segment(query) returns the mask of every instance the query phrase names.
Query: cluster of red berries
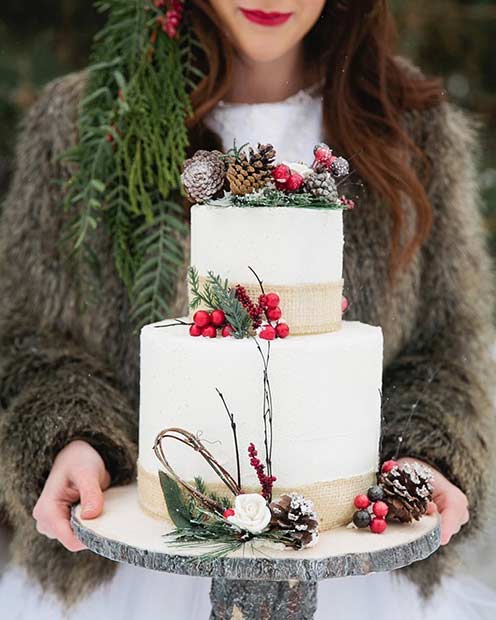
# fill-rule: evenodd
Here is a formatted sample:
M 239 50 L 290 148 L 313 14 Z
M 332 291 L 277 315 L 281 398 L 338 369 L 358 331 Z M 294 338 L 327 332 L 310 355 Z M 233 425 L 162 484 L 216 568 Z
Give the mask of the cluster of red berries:
M 302 175 L 294 171 L 288 166 L 285 164 L 280 164 L 274 168 L 271 173 L 272 177 L 275 181 L 276 189 L 291 192 L 296 192 L 304 185 L 304 179 Z
M 267 323 L 261 325 L 258 331 L 259 337 L 266 340 L 273 340 L 276 338 L 286 338 L 289 334 L 289 326 L 283 321 L 281 321 L 282 313 L 280 306 L 280 299 L 278 294 L 272 292 L 259 296 L 259 304 L 263 311 L 267 320 Z
M 333 163 L 336 161 L 337 157 L 333 155 L 332 149 L 325 143 L 321 143 L 316 145 L 314 149 L 314 161 L 311 168 L 314 168 L 320 164 L 324 166 L 328 170 L 330 170 Z
M 237 298 L 247 311 L 252 321 L 253 328 L 258 331 L 259 337 L 266 340 L 273 340 L 276 338 L 286 338 L 289 334 L 289 327 L 286 323 L 281 321 L 282 311 L 279 305 L 280 301 L 279 295 L 273 292 L 259 295 L 257 305 L 252 300 L 243 286 L 238 284 L 235 289 L 235 293 Z M 263 324 L 264 316 L 267 322 Z
M 378 534 L 382 533 L 386 530 L 387 526 L 386 518 L 390 508 L 384 500 L 384 491 L 381 486 L 376 485 L 369 488 L 367 494 L 357 495 L 354 500 L 354 505 L 357 509 L 353 517 L 353 522 L 355 526 L 361 529 L 369 527 L 372 532 Z M 395 461 L 391 460 L 385 462 L 380 470 L 386 474 L 399 464 Z
M 227 324 L 225 313 L 221 309 L 216 309 L 211 312 L 208 312 L 204 310 L 198 310 L 193 317 L 193 323 L 190 327 L 189 332 L 191 336 L 196 337 L 201 336 L 211 338 L 216 338 L 219 331 L 224 338 L 232 335 L 232 330 L 231 326 Z
M 268 499 L 271 497 L 273 485 L 277 478 L 274 476 L 267 476 L 265 473 L 265 467 L 258 457 L 258 452 L 254 444 L 250 442 L 248 449 L 248 454 L 250 458 L 250 464 L 255 469 L 257 476 L 262 488 L 262 494 L 264 498 Z
M 247 311 L 252 321 L 253 328 L 258 329 L 263 321 L 263 315 L 264 309 L 261 304 L 260 300 L 262 296 L 259 297 L 258 304 L 254 303 L 248 294 L 246 290 L 242 285 L 238 284 L 235 288 L 235 293 L 236 297 Z
M 178 30 L 182 20 L 184 11 L 184 0 L 155 0 L 154 3 L 156 8 L 161 9 L 167 8 L 165 15 L 158 16 L 157 21 L 160 25 L 164 33 L 170 38 L 174 38 L 177 36 Z

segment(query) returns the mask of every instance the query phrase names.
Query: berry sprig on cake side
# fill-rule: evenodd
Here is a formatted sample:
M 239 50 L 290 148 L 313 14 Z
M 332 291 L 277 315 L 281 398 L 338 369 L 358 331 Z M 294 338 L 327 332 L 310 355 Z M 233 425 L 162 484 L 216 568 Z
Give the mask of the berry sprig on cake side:
M 279 338 L 286 338 L 290 332 L 289 326 L 283 319 L 279 295 L 274 292 L 266 293 L 260 280 L 261 291 L 256 301 L 251 298 L 245 287 L 239 284 L 232 286 L 224 279 L 210 271 L 203 283 L 195 267 L 189 267 L 188 278 L 191 294 L 190 308 L 195 311 L 189 332 L 192 337 L 200 337 L 216 338 L 219 334 L 223 337 L 245 338 L 256 334 L 262 339 L 270 341 Z
M 295 207 L 341 209 L 350 209 L 354 207 L 354 200 L 340 193 L 340 186 L 350 175 L 350 165 L 346 158 L 335 155 L 328 145 L 321 143 L 315 146 L 313 152 L 313 160 L 309 165 L 304 162 L 276 161 L 276 151 L 272 145 L 258 143 L 257 148 L 247 144 L 239 148 L 235 146 L 227 152 L 200 150 L 184 162 L 182 177 L 184 191 L 191 202 L 215 204 L 219 206 L 254 207 Z

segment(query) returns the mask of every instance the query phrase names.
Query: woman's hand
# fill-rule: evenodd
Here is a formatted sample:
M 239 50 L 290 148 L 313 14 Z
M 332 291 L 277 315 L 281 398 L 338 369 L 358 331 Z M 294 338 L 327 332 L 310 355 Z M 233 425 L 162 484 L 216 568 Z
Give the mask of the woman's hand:
M 110 485 L 110 476 L 99 453 L 87 442 L 76 440 L 67 445 L 57 456 L 43 490 L 33 510 L 33 516 L 36 521 L 37 530 L 49 538 L 58 540 L 69 550 L 75 552 L 86 548 L 74 535 L 70 526 L 70 506 L 80 500 L 82 505 L 82 517 L 86 519 L 95 518 L 101 514 L 103 507 L 103 491 Z
M 432 472 L 434 477 L 433 482 L 433 502 L 429 505 L 428 514 L 433 514 L 439 511 L 441 522 L 441 545 L 447 545 L 452 537 L 460 531 L 461 527 L 469 521 L 468 501 L 466 495 L 457 487 L 448 480 L 437 470 L 431 466 L 417 459 L 407 458 L 402 458 L 398 460 L 399 463 L 410 462 L 418 462 L 429 468 Z

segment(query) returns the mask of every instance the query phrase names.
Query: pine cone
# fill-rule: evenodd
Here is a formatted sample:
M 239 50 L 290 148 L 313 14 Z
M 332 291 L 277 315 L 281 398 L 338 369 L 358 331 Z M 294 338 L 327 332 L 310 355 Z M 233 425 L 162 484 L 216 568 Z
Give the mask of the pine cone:
M 339 203 L 339 197 L 335 181 L 332 174 L 326 170 L 315 172 L 305 179 L 304 190 L 314 196 L 319 198 L 328 203 Z
M 305 500 L 304 497 L 295 493 L 282 495 L 276 502 L 271 502 L 270 507 L 272 514 L 271 527 L 284 530 L 291 541 L 289 545 L 298 550 L 315 544 L 318 538 L 319 532 L 319 523 L 311 501 Z
M 188 198 L 193 202 L 201 202 L 214 197 L 219 193 L 223 186 L 226 172 L 224 163 L 220 156 L 222 154 L 218 151 L 214 151 L 198 150 L 191 159 L 187 159 L 184 163 L 181 179 Z
M 248 153 L 244 152 L 239 153 L 238 158 L 229 158 L 226 176 L 229 183 L 230 189 L 233 194 L 242 195 L 251 193 L 264 187 L 271 178 L 270 174 L 276 154 L 275 150 L 270 144 L 262 145 L 259 143 L 256 150 L 250 147 Z
M 411 524 L 413 520 L 417 521 L 426 513 L 429 502 L 432 501 L 432 473 L 428 468 L 418 463 L 411 464 L 407 463 L 394 467 L 388 472 L 381 473 L 379 477 L 379 485 L 384 489 L 384 500 L 389 508 L 388 518 Z

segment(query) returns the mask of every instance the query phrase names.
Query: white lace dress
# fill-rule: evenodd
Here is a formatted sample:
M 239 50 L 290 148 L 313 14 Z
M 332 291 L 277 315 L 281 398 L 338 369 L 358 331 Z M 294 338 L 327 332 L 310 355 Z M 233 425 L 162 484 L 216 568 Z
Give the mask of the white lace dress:
M 42 592 L 38 585 L 30 581 L 22 570 L 12 567 L 7 568 L 0 582 L 0 618 L 12 620 L 145 620 L 159 616 L 168 620 L 208 620 L 210 610 L 209 593 L 210 583 L 208 579 L 170 575 L 122 565 L 113 581 L 95 592 L 70 611 L 65 612 L 53 597 Z M 329 580 L 320 584 L 316 619 L 360 620 L 370 613 L 383 616 L 393 615 L 400 608 L 402 620 L 487 620 L 496 618 L 496 593 L 469 577 L 448 578 L 428 605 L 423 605 L 416 589 L 404 578 L 393 573 L 384 573 L 363 577 Z M 208 124 L 221 135 L 225 148 L 231 148 L 234 138 L 238 147 L 249 142 L 273 143 L 278 152 L 278 159 L 311 161 L 313 146 L 322 140 L 321 121 L 321 99 L 309 91 L 301 91 L 281 102 L 261 104 L 234 104 L 220 103 L 209 116 Z

